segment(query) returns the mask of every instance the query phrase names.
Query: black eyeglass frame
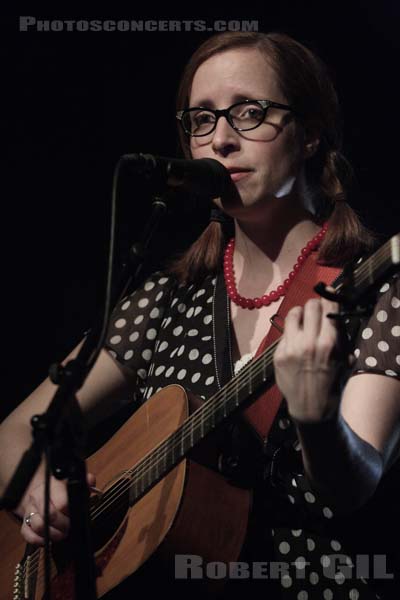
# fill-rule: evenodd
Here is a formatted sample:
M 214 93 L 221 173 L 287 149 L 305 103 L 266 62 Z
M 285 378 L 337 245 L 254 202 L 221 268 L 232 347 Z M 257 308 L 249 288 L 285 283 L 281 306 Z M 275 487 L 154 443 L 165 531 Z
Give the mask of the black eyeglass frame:
M 192 137 L 202 137 L 210 135 L 215 130 L 220 117 L 224 116 L 232 128 L 237 131 L 249 131 L 255 129 L 264 123 L 267 113 L 270 108 L 275 108 L 289 111 L 296 114 L 293 108 L 287 105 L 267 100 L 246 99 L 239 102 L 237 102 L 225 109 L 212 109 L 208 107 L 193 107 L 177 111 L 176 117 L 180 122 L 183 129 L 186 134 Z M 256 103 L 260 105 L 264 112 L 262 119 L 254 127 L 239 128 L 234 125 L 230 112 L 234 107 L 244 104 L 252 104 Z M 215 116 L 215 121 L 211 130 L 204 134 L 193 134 L 186 129 L 183 124 L 183 117 L 190 112 L 202 110 L 213 113 Z

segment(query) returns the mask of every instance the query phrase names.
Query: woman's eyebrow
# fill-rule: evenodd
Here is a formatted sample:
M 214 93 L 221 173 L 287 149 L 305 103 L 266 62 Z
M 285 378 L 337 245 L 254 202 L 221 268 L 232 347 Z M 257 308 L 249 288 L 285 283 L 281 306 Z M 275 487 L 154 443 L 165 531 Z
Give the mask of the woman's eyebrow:
M 231 98 L 231 102 L 227 106 L 246 100 L 253 99 L 255 100 L 264 99 L 265 94 L 258 95 L 254 94 L 235 93 Z M 203 98 L 195 103 L 191 102 L 189 106 L 196 107 L 217 108 L 214 102 L 208 98 Z

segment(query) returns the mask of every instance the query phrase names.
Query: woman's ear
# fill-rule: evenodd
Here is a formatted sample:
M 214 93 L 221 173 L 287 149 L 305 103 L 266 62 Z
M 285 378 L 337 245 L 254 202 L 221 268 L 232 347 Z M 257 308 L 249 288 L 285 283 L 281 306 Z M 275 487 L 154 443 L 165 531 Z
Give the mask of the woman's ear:
M 306 141 L 305 146 L 305 157 L 306 159 L 311 157 L 315 154 L 318 149 L 320 141 L 320 139 L 318 138 L 313 138 L 312 140 Z

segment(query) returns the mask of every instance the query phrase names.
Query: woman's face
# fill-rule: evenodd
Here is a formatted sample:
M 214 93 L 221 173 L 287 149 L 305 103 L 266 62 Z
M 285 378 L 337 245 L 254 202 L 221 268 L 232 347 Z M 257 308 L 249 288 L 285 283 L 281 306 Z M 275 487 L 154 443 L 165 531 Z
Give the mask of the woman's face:
M 223 201 L 224 208 L 234 216 L 252 211 L 263 206 L 274 197 L 284 195 L 285 188 L 298 173 L 302 160 L 301 154 L 295 133 L 295 121 L 289 118 L 290 112 L 277 109 L 269 109 L 265 122 L 253 130 L 240 132 L 233 129 L 224 117 L 220 117 L 214 132 L 204 137 L 190 137 L 190 146 L 193 159 L 212 158 L 217 160 L 229 169 L 242 169 L 231 176 L 238 193 L 233 211 L 230 201 Z M 272 68 L 257 49 L 247 48 L 229 50 L 213 56 L 200 65 L 194 76 L 190 97 L 190 108 L 199 106 L 217 109 L 224 109 L 243 99 L 268 100 L 284 104 L 288 104 L 278 85 L 276 76 Z

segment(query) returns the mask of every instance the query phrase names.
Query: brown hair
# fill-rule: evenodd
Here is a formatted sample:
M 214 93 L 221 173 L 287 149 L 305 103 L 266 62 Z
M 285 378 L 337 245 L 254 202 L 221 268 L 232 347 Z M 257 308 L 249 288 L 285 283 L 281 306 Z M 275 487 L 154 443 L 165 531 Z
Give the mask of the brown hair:
M 345 200 L 353 178 L 352 168 L 341 152 L 341 129 L 338 100 L 326 67 L 320 59 L 307 48 L 287 35 L 279 33 L 226 32 L 207 39 L 194 53 L 183 72 L 177 96 L 177 110 L 188 106 L 194 76 L 199 66 L 213 55 L 235 48 L 256 48 L 263 54 L 276 73 L 280 87 L 287 101 L 300 116 L 296 125 L 302 128 L 305 136 L 314 136 L 320 140 L 317 150 L 305 163 L 305 174 L 307 190 L 317 208 L 316 221 L 321 223 L 329 218 L 329 228 L 319 251 L 319 259 L 323 264 L 340 266 L 372 247 L 375 238 L 361 223 L 357 215 Z M 202 234 L 186 252 L 183 256 L 173 262 L 169 269 L 182 281 L 191 281 L 206 274 L 218 271 L 226 241 L 224 227 L 218 222 L 211 222 Z M 187 159 L 191 157 L 188 139 L 179 127 L 179 137 L 183 152 Z

